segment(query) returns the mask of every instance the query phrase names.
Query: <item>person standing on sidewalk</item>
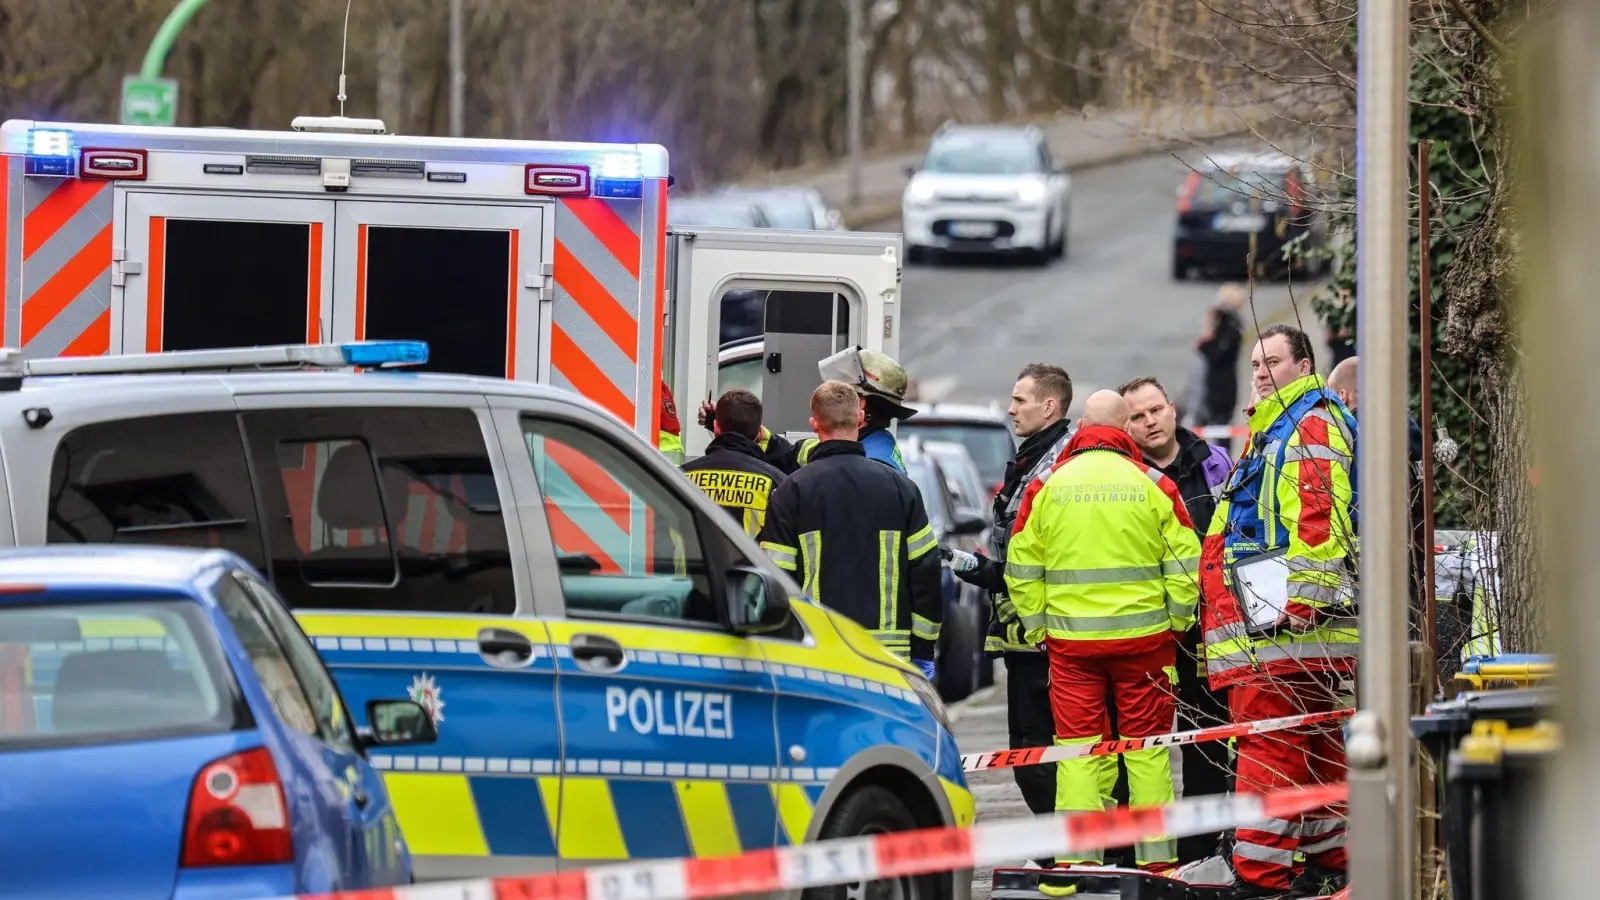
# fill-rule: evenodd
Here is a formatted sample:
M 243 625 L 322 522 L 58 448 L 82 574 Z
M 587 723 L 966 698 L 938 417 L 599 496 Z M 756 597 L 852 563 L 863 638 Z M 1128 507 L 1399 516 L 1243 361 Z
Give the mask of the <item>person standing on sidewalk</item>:
M 1207 442 L 1177 423 L 1176 409 L 1161 383 L 1150 375 L 1129 380 L 1117 389 L 1130 407 L 1130 434 L 1141 450 L 1145 464 L 1174 481 L 1199 541 L 1205 534 L 1215 512 L 1218 498 L 1233 465 L 1225 448 Z M 1179 709 L 1175 730 L 1188 730 L 1227 724 L 1229 716 L 1225 692 L 1213 692 L 1208 685 L 1197 629 L 1183 631 L 1177 660 Z M 1182 745 L 1174 775 L 1178 795 L 1188 797 L 1229 793 L 1232 754 L 1226 742 L 1214 741 Z M 1213 855 L 1223 834 L 1219 832 L 1179 838 L 1178 856 L 1181 863 L 1195 862 Z
M 1065 369 L 1037 362 L 1023 368 L 1015 383 L 1008 413 L 1013 422 L 1013 432 L 1022 440 L 1013 460 L 1007 464 L 1003 484 L 993 500 L 993 519 L 987 557 L 963 551 L 951 551 L 950 568 L 960 579 L 990 592 L 994 611 L 985 650 L 1001 653 L 1006 669 L 1008 727 L 1011 749 L 1049 746 L 1056 732 L 1050 705 L 1048 659 L 1035 643 L 1027 641 L 1006 587 L 1005 572 L 1008 543 L 1027 488 L 1048 471 L 1067 446 L 1070 425 L 1065 413 L 1072 401 L 1072 383 Z M 1036 815 L 1055 811 L 1055 772 L 1048 766 L 1013 767 L 1014 779 L 1029 809 Z
M 1201 407 L 1192 420 L 1203 426 L 1230 425 L 1237 408 L 1239 359 L 1242 348 L 1243 324 L 1240 311 L 1249 298 L 1245 289 L 1236 283 L 1228 283 L 1219 287 L 1214 305 L 1207 311 L 1204 330 L 1194 343 L 1203 363 Z
M 1115 391 L 1099 391 L 1087 399 L 1080 425 L 1051 474 L 1028 489 L 1009 549 L 1005 580 L 1029 639 L 1043 642 L 1050 660 L 1050 690 L 1059 746 L 1086 744 L 1114 737 L 1105 733 L 1108 687 L 1115 698 L 1119 739 L 1168 734 L 1176 714 L 1173 687 L 1176 636 L 1193 625 L 1198 600 L 1197 571 L 1201 548 L 1174 485 L 1152 481 L 1137 445 L 1127 432 L 1128 404 Z M 1115 775 L 1115 757 L 1090 756 L 1057 763 L 1057 812 L 1102 810 Z M 1173 802 L 1174 790 L 1168 748 L 1158 747 L 1123 753 L 1132 805 L 1153 806 Z M 1136 865 L 1154 871 L 1168 871 L 1177 864 L 1175 841 L 1154 836 L 1135 845 Z M 1073 890 L 1069 880 L 1043 873 L 1039 890 L 1049 896 L 1063 896 Z M 1058 866 L 1101 863 L 1103 851 L 1056 859 Z
M 1213 689 L 1228 687 L 1231 721 L 1238 723 L 1338 709 L 1352 691 L 1360 640 L 1353 595 L 1358 500 L 1354 451 L 1358 437 L 1355 419 L 1316 373 L 1310 337 L 1292 325 L 1274 325 L 1262 331 L 1250 357 L 1254 387 L 1260 399 L 1249 411 L 1252 445 L 1236 466 L 1206 538 L 1201 573 L 1205 602 L 1201 616 L 1208 676 Z M 1341 805 L 1236 830 L 1232 861 L 1238 880 L 1235 900 L 1319 896 L 1342 887 L 1346 879 L 1345 824 Z M 1341 724 L 1331 724 L 1237 737 L 1237 792 L 1267 794 L 1296 786 L 1343 781 L 1346 776 Z M 1241 569 L 1262 586 L 1263 602 L 1246 604 L 1239 594 Z M 1296 853 L 1305 855 L 1304 869 L 1297 869 Z
M 793 574 L 813 602 L 834 609 L 866 628 L 894 655 L 912 661 L 932 681 L 935 676 L 934 660 L 944 609 L 938 540 L 931 527 L 919 489 L 911 479 L 887 464 L 868 458 L 858 438 L 865 416 L 860 398 L 851 384 L 828 380 L 810 398 L 810 423 L 819 440 L 808 463 L 773 490 L 758 541 L 775 563 Z

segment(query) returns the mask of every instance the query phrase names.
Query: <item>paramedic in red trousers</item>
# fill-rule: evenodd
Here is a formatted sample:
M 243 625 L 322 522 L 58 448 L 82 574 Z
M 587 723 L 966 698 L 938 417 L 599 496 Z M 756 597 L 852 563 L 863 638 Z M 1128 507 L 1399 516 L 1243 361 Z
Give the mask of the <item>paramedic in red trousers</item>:
M 1206 538 L 1202 567 L 1204 598 L 1200 626 L 1212 689 L 1228 688 L 1232 721 L 1245 722 L 1333 709 L 1352 691 L 1359 643 L 1352 572 L 1356 529 L 1355 420 L 1315 373 L 1311 339 L 1297 327 L 1276 324 L 1262 331 L 1250 357 L 1257 401 L 1249 411 L 1250 446 L 1235 468 Z M 1238 876 L 1235 898 L 1309 897 L 1331 892 L 1347 882 L 1343 808 L 1326 808 L 1237 830 L 1231 861 Z M 1237 738 L 1237 792 L 1268 793 L 1295 786 L 1346 780 L 1341 725 L 1335 724 Z M 1275 553 L 1288 568 L 1277 570 L 1276 590 L 1263 573 L 1264 599 L 1286 595 L 1287 601 L 1255 616 L 1240 598 L 1235 566 L 1270 565 Z
M 1178 423 L 1177 411 L 1165 388 L 1154 376 L 1143 376 L 1124 383 L 1117 389 L 1130 407 L 1130 433 L 1142 452 L 1144 462 L 1175 482 L 1199 541 L 1205 535 L 1232 465 L 1227 449 L 1205 441 Z M 1177 657 L 1179 718 L 1174 730 L 1190 730 L 1229 723 L 1225 692 L 1212 692 L 1207 682 L 1204 662 L 1200 655 L 1198 629 L 1191 628 L 1183 633 Z M 1178 795 L 1188 797 L 1229 793 L 1230 787 L 1230 747 L 1223 741 L 1182 745 L 1174 775 Z M 1213 856 L 1223 834 L 1216 832 L 1178 839 L 1178 857 L 1182 864 Z
M 935 676 L 935 656 L 944 610 L 938 539 L 931 528 L 919 489 L 905 474 L 869 456 L 858 438 L 867 414 L 853 385 L 829 380 L 816 389 L 810 400 L 810 424 L 819 440 L 807 463 L 772 491 L 759 543 L 777 565 L 791 572 L 811 601 L 842 613 L 867 629 L 893 654 L 914 663 L 931 681 Z
M 1193 625 L 1198 597 L 1197 579 L 1200 545 L 1173 482 L 1148 468 L 1128 431 L 1128 405 L 1115 391 L 1099 391 L 1086 400 L 1083 415 L 1061 461 L 1045 479 L 1029 487 L 1008 552 L 1006 579 L 1011 599 L 1031 639 L 1044 643 L 1050 661 L 1050 690 L 1058 745 L 1088 744 L 1102 740 L 1154 736 L 1170 732 L 1176 711 L 1173 683 L 1177 636 Z M 1056 808 L 1060 813 L 1103 809 L 1116 778 L 1116 757 L 1101 755 L 1058 762 Z M 1170 803 L 1174 796 L 1169 749 L 1158 747 L 1124 753 L 1131 805 L 1150 806 Z M 1154 835 L 1134 846 L 1136 864 L 1151 871 L 1165 871 L 1178 864 L 1174 840 Z M 1045 870 L 1038 885 L 1047 896 L 1063 896 L 1073 889 L 1068 880 Z M 1057 866 L 1103 862 L 1103 849 L 1057 859 Z M 1106 734 L 1108 686 L 1115 700 L 1119 735 Z
M 1004 481 L 993 501 L 993 523 L 987 557 L 959 550 L 950 552 L 950 567 L 956 576 L 991 593 L 994 615 L 985 649 L 1002 653 L 1006 671 L 1008 728 L 1011 749 L 1046 746 L 1053 740 L 1055 729 L 1050 707 L 1048 660 L 1035 643 L 1028 642 L 1005 588 L 1004 568 L 1009 540 L 1027 487 L 1047 473 L 1066 447 L 1070 434 L 1066 411 L 1072 402 L 1072 385 L 1068 372 L 1057 366 L 1035 363 L 1023 368 L 1015 384 L 1008 413 L 1013 422 L 1013 432 L 1022 440 L 1014 459 L 1007 464 Z M 1022 766 L 1011 770 L 1028 808 L 1036 815 L 1055 811 L 1055 772 L 1049 766 Z

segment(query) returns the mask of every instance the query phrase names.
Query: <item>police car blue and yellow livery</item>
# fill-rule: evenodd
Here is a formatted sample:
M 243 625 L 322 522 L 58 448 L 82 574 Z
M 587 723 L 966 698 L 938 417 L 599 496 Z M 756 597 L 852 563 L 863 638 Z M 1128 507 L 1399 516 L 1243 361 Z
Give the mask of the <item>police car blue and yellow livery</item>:
M 804 639 L 750 638 L 709 630 L 592 620 L 303 612 L 296 616 L 321 652 L 352 708 L 404 691 L 432 712 L 440 737 L 423 755 L 375 753 L 421 876 L 429 877 L 567 867 L 625 859 L 720 856 L 814 840 L 831 810 L 852 788 L 882 783 L 906 800 L 920 825 L 970 825 L 975 809 L 938 697 L 921 675 L 895 659 L 859 626 L 798 597 L 790 605 Z

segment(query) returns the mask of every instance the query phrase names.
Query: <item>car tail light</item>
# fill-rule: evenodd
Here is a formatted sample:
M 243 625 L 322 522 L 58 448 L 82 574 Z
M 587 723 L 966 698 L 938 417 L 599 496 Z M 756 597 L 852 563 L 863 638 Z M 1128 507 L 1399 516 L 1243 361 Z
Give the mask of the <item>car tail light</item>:
M 1177 212 L 1181 214 L 1189 212 L 1192 206 L 1193 200 L 1199 186 L 1201 175 L 1197 172 L 1191 171 L 1187 176 L 1184 184 L 1179 194 L 1177 205 Z
M 292 862 L 294 853 L 284 789 L 269 750 L 265 746 L 216 760 L 203 767 L 192 786 L 185 829 L 181 866 L 205 867 L 266 864 Z

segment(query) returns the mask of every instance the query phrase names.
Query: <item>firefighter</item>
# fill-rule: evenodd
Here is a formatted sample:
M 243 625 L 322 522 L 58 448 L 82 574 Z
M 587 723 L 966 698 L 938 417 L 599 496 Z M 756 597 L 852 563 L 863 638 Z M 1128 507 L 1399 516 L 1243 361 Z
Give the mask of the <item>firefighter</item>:
M 1070 437 L 1066 412 L 1072 401 L 1072 386 L 1068 372 L 1054 365 L 1032 364 L 1022 369 L 1015 384 L 1009 411 L 1015 434 L 1022 439 L 1014 459 L 1007 464 L 1004 482 L 993 500 L 993 519 L 987 557 L 959 550 L 949 553 L 950 569 L 962 580 L 988 590 L 992 595 L 994 615 L 985 649 L 1002 654 L 1006 670 L 1008 728 L 1011 748 L 1031 748 L 1051 743 L 1056 732 L 1050 709 L 1048 660 L 1035 644 L 1027 641 L 1006 589 L 1004 573 L 1008 542 L 1027 487 L 1046 474 L 1064 450 Z M 1055 773 L 1047 766 L 1021 766 L 1012 769 L 1018 787 L 1032 813 L 1047 814 L 1055 809 Z
M 911 418 L 917 412 L 904 404 L 909 379 L 905 369 L 893 359 L 878 351 L 852 346 L 819 362 L 819 372 L 824 380 L 835 380 L 851 385 L 862 399 L 865 419 L 859 437 L 867 457 L 889 465 L 902 473 L 906 471 L 902 455 L 890 427 L 895 421 Z M 817 447 L 818 439 L 808 439 L 797 445 L 791 465 L 781 467 L 790 472 L 808 463 Z
M 1050 691 L 1058 745 L 1083 744 L 1106 739 L 1107 687 L 1115 699 L 1120 739 L 1166 734 L 1174 723 L 1176 637 L 1193 624 L 1198 598 L 1197 572 L 1200 546 L 1175 485 L 1163 475 L 1147 471 L 1137 444 L 1127 432 L 1129 408 L 1115 391 L 1099 391 L 1087 399 L 1079 427 L 1054 470 L 1029 488 L 1009 548 L 1006 579 L 1012 601 L 1032 640 L 1043 642 L 1050 661 Z M 1102 810 L 1116 777 L 1116 757 L 1092 756 L 1057 763 L 1057 812 Z M 1124 753 L 1132 805 L 1170 804 L 1175 796 L 1168 748 L 1157 747 Z M 1136 865 L 1162 872 L 1176 866 L 1176 844 L 1170 838 L 1154 837 L 1135 845 Z M 1046 870 L 1039 887 L 1047 896 L 1063 896 L 1073 888 Z M 1058 866 L 1102 863 L 1103 850 L 1055 860 Z
M 941 570 L 936 538 L 917 487 L 905 474 L 868 458 L 858 438 L 864 416 L 861 402 L 852 385 L 830 380 L 812 394 L 810 423 L 819 440 L 807 465 L 789 477 L 771 494 L 766 521 L 759 537 L 762 546 L 779 566 L 794 574 L 811 600 L 844 614 L 871 631 L 891 653 L 914 662 L 930 680 L 934 677 L 934 654 L 943 617 Z
M 706 454 L 681 466 L 686 475 L 716 503 L 730 513 L 753 538 L 760 533 L 772 490 L 785 479 L 784 473 L 764 461 L 756 440 L 761 433 L 762 404 L 750 391 L 735 389 L 727 392 L 717 401 L 712 418 L 715 437 L 707 448 Z
M 1250 356 L 1256 402 L 1249 411 L 1251 443 L 1231 477 L 1206 538 L 1202 572 L 1205 599 L 1201 626 L 1211 687 L 1229 689 L 1230 717 L 1236 723 L 1328 710 L 1340 705 L 1354 676 L 1359 637 L 1352 594 L 1357 500 L 1355 459 L 1356 421 L 1315 373 L 1310 337 L 1294 326 L 1275 325 L 1262 330 Z M 1346 882 L 1345 825 L 1335 807 L 1237 829 L 1231 861 L 1238 876 L 1235 898 L 1306 897 L 1334 891 Z M 1295 786 L 1346 779 L 1340 725 L 1240 736 L 1237 740 L 1237 792 L 1263 794 Z M 1241 569 L 1258 588 L 1240 598 Z M 1296 872 L 1296 853 L 1304 855 L 1305 868 Z

